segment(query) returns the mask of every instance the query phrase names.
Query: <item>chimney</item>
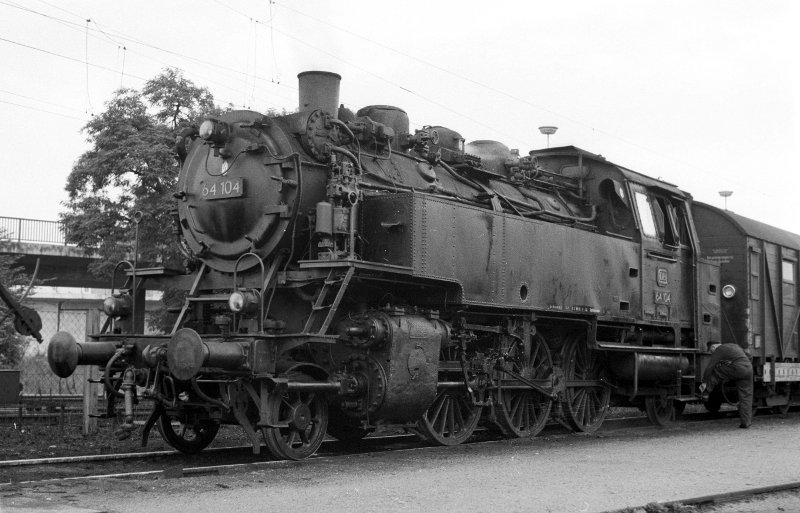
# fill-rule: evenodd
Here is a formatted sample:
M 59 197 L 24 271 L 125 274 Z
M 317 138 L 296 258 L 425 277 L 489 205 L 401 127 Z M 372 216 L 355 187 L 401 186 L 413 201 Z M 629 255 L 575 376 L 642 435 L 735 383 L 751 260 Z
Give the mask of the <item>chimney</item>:
M 318 109 L 328 113 L 334 117 L 338 117 L 339 95 L 339 91 L 341 76 L 335 73 L 322 71 L 307 71 L 298 74 L 299 86 L 299 108 L 300 112 Z

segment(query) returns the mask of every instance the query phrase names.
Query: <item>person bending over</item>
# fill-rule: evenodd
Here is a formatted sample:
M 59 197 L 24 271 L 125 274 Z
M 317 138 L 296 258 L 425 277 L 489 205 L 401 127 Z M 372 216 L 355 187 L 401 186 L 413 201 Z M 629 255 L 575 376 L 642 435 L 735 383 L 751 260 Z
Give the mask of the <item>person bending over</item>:
M 739 345 L 731 343 L 711 344 L 712 355 L 703 375 L 703 382 L 700 387 L 701 392 L 710 392 L 726 382 L 735 380 L 739 398 L 738 411 L 741 422 L 739 428 L 749 428 L 752 422 L 753 380 L 753 370 L 749 357 Z

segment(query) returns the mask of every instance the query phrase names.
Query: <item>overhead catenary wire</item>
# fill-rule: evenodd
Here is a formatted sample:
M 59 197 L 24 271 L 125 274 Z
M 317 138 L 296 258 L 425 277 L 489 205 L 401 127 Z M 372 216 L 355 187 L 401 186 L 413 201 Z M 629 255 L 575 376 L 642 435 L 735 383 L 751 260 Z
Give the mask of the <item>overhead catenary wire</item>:
M 0 99 L 0 103 L 6 104 L 21 108 L 40 112 L 54 115 L 72 119 L 77 120 L 83 122 L 87 122 L 89 118 L 82 118 L 49 110 L 31 106 L 8 101 Z
M 116 74 L 119 71 L 110 67 L 97 64 L 81 59 L 48 50 L 31 45 L 11 40 L 6 38 L 0 37 L 0 41 L 22 47 L 31 50 L 43 53 L 51 56 L 56 57 L 84 65 Z M 142 82 L 146 82 L 150 79 L 129 73 L 126 75 Z M 227 102 L 233 105 L 238 105 L 234 102 Z M 279 107 L 276 103 L 271 105 Z
M 58 103 L 31 96 L 18 93 L 4 89 L 0 89 L 0 93 L 3 93 L 7 94 L 28 100 L 30 100 L 60 108 L 70 110 L 77 113 L 82 111 L 79 109 L 73 109 L 64 105 L 63 103 Z
M 250 99 L 249 94 L 249 84 L 250 84 L 252 57 L 251 52 L 254 50 L 251 44 L 253 37 L 253 20 L 250 18 L 248 25 L 248 35 L 246 43 L 245 41 L 246 59 L 246 73 L 244 81 L 244 91 L 243 104 L 248 105 Z M 253 78 L 253 84 L 255 81 Z
M 124 46 L 121 47 L 122 53 L 122 62 L 120 72 L 120 89 L 122 89 L 124 85 L 125 67 L 125 63 L 127 48 Z
M 106 37 L 106 39 L 117 46 L 118 54 L 118 59 L 121 53 L 120 80 L 120 89 L 122 89 L 124 84 L 124 74 L 126 53 L 127 49 L 124 43 L 118 41 L 113 38 L 104 31 L 96 21 L 97 20 L 92 19 L 92 22 L 96 28 L 100 33 Z
M 0 41 L 15 45 L 39 52 L 81 64 L 85 64 L 89 67 L 93 67 L 99 69 L 115 73 L 118 71 L 109 67 L 97 64 L 73 57 L 48 50 L 16 41 L 11 40 L 6 38 L 0 37 Z M 148 79 L 134 75 L 128 75 L 142 81 L 147 81 Z
M 464 81 L 468 82 L 492 92 L 558 117 L 565 120 L 588 129 L 593 133 L 599 134 L 652 154 L 663 159 L 675 162 L 685 167 L 713 174 L 721 179 L 755 191 L 764 196 L 773 196 L 764 191 L 753 187 L 752 183 L 746 183 L 731 179 L 729 175 L 705 168 L 701 170 L 694 165 L 676 158 L 674 154 L 666 154 L 649 147 L 607 131 L 595 127 L 594 125 L 534 103 L 527 99 L 484 83 L 398 49 L 367 37 L 318 17 L 306 13 L 277 0 L 270 0 L 270 4 L 275 3 L 281 7 L 305 17 L 397 54 L 403 57 L 420 63 Z M 398 84 L 393 84 L 413 95 L 419 96 L 414 92 Z M 302 43 L 308 44 L 304 41 L 292 38 Z M 484 123 L 477 122 L 483 126 L 488 127 Z M 476 122 L 473 119 L 465 116 L 469 120 Z M 452 112 L 457 112 L 448 108 Z M 323 50 L 318 50 L 327 53 Z M 392 82 L 382 79 L 387 82 Z
M 140 52 L 136 51 L 129 46 L 132 44 L 158 51 L 167 55 L 171 55 L 185 61 L 194 62 L 214 70 L 245 77 L 247 73 L 218 62 L 211 61 L 187 55 L 158 46 L 117 31 L 105 30 L 104 34 L 108 37 L 112 37 L 125 41 L 126 51 L 143 58 L 158 62 L 165 66 L 174 68 L 186 73 L 185 65 L 177 65 L 171 62 L 160 61 Z M 30 14 L 40 16 L 78 31 L 84 32 L 84 25 L 77 23 L 29 8 L 17 5 L 4 0 L 0 0 L 0 5 L 4 5 L 24 11 Z M 296 87 L 287 86 L 262 77 L 256 74 L 255 79 L 264 83 L 278 86 L 282 88 L 297 91 Z M 230 89 L 230 82 L 221 82 L 208 77 L 203 77 L 206 82 L 215 83 L 222 87 Z M 89 31 L 90 35 L 97 30 L 90 27 Z M 238 102 L 226 102 L 232 105 L 239 105 Z M 278 106 L 277 104 L 261 100 L 262 102 Z M 140 80 L 145 80 L 138 76 Z
M 301 38 L 295 36 L 287 32 L 276 28 L 275 31 L 281 34 L 285 37 L 289 38 L 350 66 L 383 82 L 399 88 L 420 99 L 483 127 L 505 136 L 518 142 L 515 135 L 509 134 L 490 126 L 479 120 L 467 115 L 462 111 L 448 106 L 436 101 L 410 89 L 354 63 L 342 58 L 331 52 L 316 46 Z
M 37 1 L 50 7 L 57 10 L 70 15 L 78 19 L 82 20 L 86 17 L 73 12 L 66 9 L 56 4 L 54 4 L 45 0 L 37 0 Z
M 280 73 L 278 69 L 277 59 L 276 55 L 274 37 L 274 17 L 273 8 L 274 2 L 273 0 L 269 0 L 269 15 L 270 13 L 269 24 L 270 44 L 272 60 L 272 67 L 273 71 L 272 78 L 272 82 L 280 84 Z
M 524 98 L 520 98 L 505 91 L 466 77 L 446 68 L 419 58 L 385 44 L 370 39 L 356 33 L 348 29 L 337 26 L 319 18 L 311 16 L 287 5 L 283 2 L 277 3 L 271 0 L 269 0 L 270 15 L 268 20 L 257 20 L 256 22 L 265 26 L 269 24 L 272 29 L 275 16 L 273 9 L 273 4 L 307 17 L 312 18 L 321 23 L 323 23 L 338 30 L 343 30 L 372 43 L 379 45 L 404 57 L 410 59 L 430 65 L 442 71 L 462 80 L 468 80 L 477 85 L 482 87 L 486 87 L 494 92 L 514 99 L 520 102 L 548 112 L 554 112 L 542 106 L 534 104 Z M 648 147 L 626 139 L 614 134 L 610 134 L 596 128 L 578 119 L 574 119 L 559 113 L 554 114 L 586 127 L 599 134 L 622 141 L 626 144 L 631 145 L 668 160 L 676 162 L 687 168 L 697 169 L 694 165 L 680 161 L 674 154 L 664 154 Z M 728 175 L 723 175 L 713 169 L 703 169 L 703 173 L 719 176 L 728 182 L 735 183 L 743 186 L 745 185 L 752 190 L 753 188 L 752 183 L 744 184 L 733 179 Z M 53 16 L 35 12 L 34 10 L 6 1 L 0 1 L 0 3 L 9 6 L 38 14 L 43 15 L 61 23 L 69 23 L 64 20 L 60 20 Z M 218 65 L 218 63 L 212 63 L 187 56 L 184 56 L 188 59 L 194 59 L 195 62 L 200 62 L 208 66 Z M 410 94 L 416 94 L 413 90 L 398 84 L 394 84 L 399 88 L 406 91 Z M 170 52 L 169 50 L 153 45 L 148 45 L 148 47 L 161 51 Z M 246 14 L 231 7 L 230 10 L 236 14 L 247 16 Z M 257 80 L 265 80 L 274 84 L 277 82 L 271 80 L 255 75 Z M 450 111 L 460 115 L 464 111 L 453 109 L 447 109 Z M 62 11 L 78 17 L 78 15 L 59 8 Z M 55 7 L 43 0 L 39 0 L 44 4 Z M 270 31 L 271 40 L 274 39 L 273 30 Z M 762 191 L 756 189 L 761 195 L 768 195 Z M 391 83 L 393 82 L 387 79 L 381 79 L 385 82 Z M 139 41 L 137 44 L 147 45 L 147 43 Z M 276 45 L 272 44 L 273 53 Z M 176 52 L 171 52 L 171 54 L 180 55 Z M 231 71 L 241 73 L 241 71 L 233 70 Z M 433 103 L 442 106 L 437 101 Z M 483 126 L 489 126 L 485 124 L 479 123 Z M 469 119 L 475 123 L 476 120 Z
M 89 80 L 89 73 L 88 50 L 88 41 L 89 37 L 88 34 L 90 19 L 86 19 L 85 42 L 85 52 L 84 59 L 86 74 L 86 94 L 88 110 L 87 111 L 88 114 L 93 115 L 93 109 L 91 100 Z

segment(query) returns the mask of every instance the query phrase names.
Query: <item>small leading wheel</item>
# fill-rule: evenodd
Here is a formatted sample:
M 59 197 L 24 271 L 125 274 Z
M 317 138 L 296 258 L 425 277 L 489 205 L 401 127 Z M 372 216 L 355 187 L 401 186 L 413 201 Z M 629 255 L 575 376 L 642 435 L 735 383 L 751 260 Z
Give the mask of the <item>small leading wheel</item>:
M 610 388 L 597 383 L 601 378 L 601 363 L 596 354 L 587 344 L 585 335 L 571 336 L 562 350 L 562 363 L 564 367 L 566 386 L 564 393 L 563 409 L 566 420 L 574 431 L 592 433 L 599 429 L 607 414 L 611 392 Z
M 447 446 L 460 444 L 468 439 L 473 433 L 481 415 L 481 407 L 473 405 L 467 392 L 460 390 L 444 390 L 438 393 L 433 403 L 426 411 L 418 422 L 417 427 L 421 435 L 427 440 L 434 443 Z
M 519 389 L 509 390 L 498 389 L 495 394 L 496 408 L 496 416 L 495 423 L 505 436 L 518 438 L 535 436 L 543 429 L 548 419 L 552 403 L 550 397 L 534 389 Z M 552 359 L 547 345 L 542 337 L 538 335 L 533 338 L 530 355 L 522 366 L 515 363 L 513 371 L 530 380 L 546 379 L 553 373 Z
M 323 395 L 313 391 L 294 391 L 283 388 L 272 392 L 268 400 L 268 407 L 273 421 L 282 427 L 262 427 L 262 432 L 268 449 L 275 457 L 295 460 L 299 460 L 307 458 L 316 452 L 324 439 L 328 423 L 328 405 Z
M 182 423 L 177 419 L 171 417 L 165 412 L 160 416 L 156 425 L 163 439 L 171 446 L 182 453 L 189 454 L 194 454 L 198 453 L 208 446 L 214 439 L 219 429 L 219 424 L 212 421 L 199 421 L 192 425 Z
M 652 424 L 659 426 L 667 426 L 674 420 L 675 410 L 675 403 L 673 397 L 657 395 L 655 396 L 649 396 L 645 397 L 645 410 L 648 418 Z

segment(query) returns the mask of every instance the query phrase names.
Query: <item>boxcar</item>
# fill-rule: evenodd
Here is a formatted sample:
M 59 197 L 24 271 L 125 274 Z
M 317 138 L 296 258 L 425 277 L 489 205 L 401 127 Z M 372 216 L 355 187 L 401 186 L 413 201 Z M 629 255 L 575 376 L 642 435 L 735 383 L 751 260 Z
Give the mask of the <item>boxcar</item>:
M 787 406 L 793 393 L 797 396 L 800 379 L 800 361 L 798 357 L 798 320 L 800 316 L 800 301 L 797 284 L 800 249 L 800 236 L 712 206 L 694 202 L 693 213 L 704 256 L 719 263 L 722 291 L 721 320 L 721 343 L 734 342 L 747 350 L 753 358 L 757 405 L 766 406 Z

